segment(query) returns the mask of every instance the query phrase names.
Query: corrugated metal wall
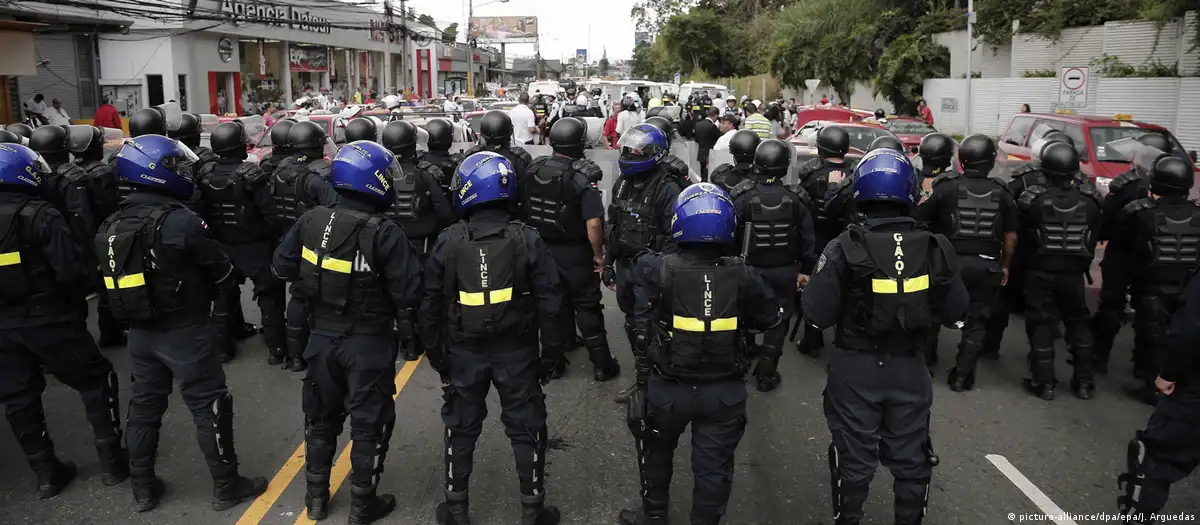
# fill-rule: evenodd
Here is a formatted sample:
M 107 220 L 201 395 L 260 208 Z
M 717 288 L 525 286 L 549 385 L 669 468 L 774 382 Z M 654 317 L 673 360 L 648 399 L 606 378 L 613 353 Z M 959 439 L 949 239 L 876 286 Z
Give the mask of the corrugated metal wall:
M 1103 26 L 1067 29 L 1062 32 L 1059 41 L 1055 43 L 1039 37 L 1020 35 L 1013 38 L 1011 60 L 1010 77 L 1020 78 L 1024 72 L 1050 69 L 1055 70 L 1063 66 L 1085 66 L 1094 58 L 1104 53 L 1105 31 Z
M 1184 78 L 1179 80 L 1179 99 L 1177 117 L 1177 122 L 1173 131 L 1182 144 L 1191 149 L 1200 149 L 1200 78 Z
M 40 64 L 44 61 L 50 61 L 44 65 L 39 65 L 37 76 L 19 76 L 18 83 L 21 101 L 28 100 L 38 93 L 42 93 L 46 98 L 45 103 L 49 106 L 52 99 L 57 98 L 61 100 L 64 108 L 72 119 L 91 117 L 93 115 L 81 116 L 80 89 L 75 36 L 69 34 L 35 35 L 36 61 Z
M 1165 65 L 1176 63 L 1179 57 L 1179 24 L 1169 24 L 1159 31 L 1154 22 L 1109 22 L 1104 25 L 1104 54 L 1116 56 L 1125 64 L 1136 65 L 1157 61 Z
M 1136 120 L 1150 122 L 1170 128 L 1176 126 L 1176 120 L 1179 80 L 1171 78 L 1106 78 L 1098 80 L 1099 88 L 1097 115 L 1132 114 Z
M 965 80 L 955 79 L 931 79 L 925 81 L 923 87 L 923 95 L 934 116 L 934 125 L 937 129 L 952 133 L 961 133 L 966 124 L 965 103 Z M 943 110 L 944 105 L 947 101 L 957 107 L 952 111 Z
M 998 118 L 997 127 L 993 133 L 978 127 L 978 131 L 996 135 L 1002 134 L 1014 114 L 1020 111 L 1022 104 L 1029 104 L 1032 112 L 1052 112 L 1057 102 L 1057 94 L 1058 80 L 1053 78 L 1036 78 L 1032 79 L 1006 79 L 1001 95 L 1000 113 Z
M 977 79 L 971 82 L 971 103 L 972 126 L 971 131 L 993 134 L 1001 111 L 1001 100 L 1005 79 Z
M 1183 38 L 1180 38 L 1178 42 L 1180 55 L 1179 68 L 1180 74 L 1184 76 L 1190 76 L 1200 72 L 1200 45 L 1193 49 L 1193 44 L 1200 44 L 1200 43 L 1193 41 L 1193 36 L 1197 34 L 1196 24 L 1200 24 L 1200 16 L 1194 11 L 1187 13 L 1182 32 Z

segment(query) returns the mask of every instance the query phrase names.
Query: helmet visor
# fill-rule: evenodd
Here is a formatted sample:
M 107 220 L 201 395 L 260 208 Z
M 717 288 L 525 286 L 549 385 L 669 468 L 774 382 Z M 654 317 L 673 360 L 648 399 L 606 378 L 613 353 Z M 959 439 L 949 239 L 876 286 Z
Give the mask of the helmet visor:
M 169 152 L 160 159 L 160 164 L 166 169 L 178 172 L 185 170 L 200 160 L 198 156 L 187 146 L 181 142 L 176 141 L 176 147 L 175 151 Z
M 170 102 L 156 106 L 163 114 L 165 126 L 168 131 L 177 131 L 182 127 L 183 113 L 178 103 Z
M 201 133 L 212 133 L 213 131 L 220 123 L 219 116 L 212 114 L 199 114 Z
M 247 143 L 252 145 L 257 144 L 265 137 L 268 136 L 268 130 L 261 116 L 244 117 L 237 120 L 243 125 L 244 137 L 247 141 Z
M 636 128 L 627 130 L 622 136 L 618 144 L 621 159 L 635 162 L 646 161 L 662 154 L 663 150 L 659 145 L 655 143 L 654 136 Z
M 66 142 L 68 151 L 77 154 L 82 153 L 90 149 L 95 138 L 95 127 L 88 125 L 69 125 L 67 128 L 67 138 Z
M 52 173 L 52 169 L 48 162 L 39 154 L 31 162 L 31 164 L 33 169 L 39 177 Z

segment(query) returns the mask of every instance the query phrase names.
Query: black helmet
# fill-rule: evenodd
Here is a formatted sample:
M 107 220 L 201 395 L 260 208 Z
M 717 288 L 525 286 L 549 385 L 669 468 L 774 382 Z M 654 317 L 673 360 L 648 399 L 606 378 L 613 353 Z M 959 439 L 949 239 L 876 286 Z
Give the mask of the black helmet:
M 869 151 L 871 151 L 882 148 L 888 148 L 900 152 L 904 152 L 905 149 L 901 141 L 895 137 L 890 135 L 884 135 L 878 137 L 872 141 L 869 147 Z
M 27 124 L 19 123 L 12 124 L 9 124 L 6 128 L 7 130 L 27 139 L 31 138 L 33 132 L 33 128 Z
M 669 141 L 674 138 L 674 125 L 667 118 L 660 116 L 655 116 L 645 119 L 644 123 L 652 125 L 662 131 Z
M 754 162 L 756 155 L 756 151 L 761 141 L 760 137 L 754 132 L 749 130 L 739 130 L 734 133 L 729 142 L 729 150 L 736 162 Z
M 410 156 L 415 155 L 415 151 L 418 133 L 415 126 L 410 122 L 401 120 L 389 122 L 385 127 L 382 134 L 382 145 L 394 154 L 406 156 Z
M 54 163 L 56 158 L 65 157 L 67 154 L 66 140 L 68 135 L 66 126 L 49 125 L 36 128 L 29 140 L 28 147 L 45 157 L 48 162 Z
M 426 123 L 425 128 L 428 133 L 428 146 L 430 150 L 437 151 L 446 151 L 451 147 L 454 137 L 454 129 L 453 124 L 444 119 L 431 119 Z
M 656 107 L 647 110 L 646 115 L 648 118 L 651 117 L 659 116 L 663 108 L 664 107 L 660 106 Z
M 1061 142 L 1052 142 L 1043 147 L 1041 154 L 1041 168 L 1048 178 L 1057 179 L 1068 179 L 1073 177 L 1079 172 L 1080 156 L 1074 146 Z
M 923 137 L 919 146 L 919 155 L 924 162 L 935 168 L 943 168 L 948 167 L 951 163 L 954 153 L 955 144 L 953 138 L 941 133 L 930 133 Z
M 827 126 L 820 129 L 817 133 L 817 145 L 818 153 L 821 158 L 836 158 L 844 156 L 849 151 L 850 143 L 849 133 L 843 128 L 836 126 Z
M 603 93 L 602 92 L 600 88 L 593 88 L 590 93 L 594 96 L 599 96 Z
M 1043 137 L 1045 140 L 1055 142 L 1064 142 L 1073 146 L 1075 146 L 1075 140 L 1069 135 L 1062 131 L 1055 130 L 1048 133 Z
M 792 159 L 792 150 L 789 145 L 778 139 L 766 139 L 761 142 L 755 150 L 753 164 L 756 174 L 770 178 L 777 178 L 786 175 Z
M 224 158 L 245 158 L 247 151 L 248 140 L 243 125 L 238 122 L 227 122 L 218 125 L 210 134 L 210 146 L 213 152 Z
M 273 147 L 273 152 L 283 153 L 289 150 L 290 146 L 288 139 L 288 135 L 290 130 L 297 121 L 290 119 L 284 119 L 277 122 L 271 127 L 270 134 L 270 140 Z
M 368 117 L 361 117 L 350 120 L 346 125 L 344 135 L 347 143 L 362 140 L 372 141 L 373 142 L 379 140 L 378 127 L 373 119 Z
M 576 90 L 574 87 L 570 87 L 566 89 L 566 96 L 574 98 L 576 95 Z
M 874 117 L 877 119 L 884 119 L 886 115 L 885 111 L 882 109 L 878 109 L 874 111 Z
M 179 129 L 172 131 L 168 130 L 168 137 L 178 140 L 193 149 L 198 148 L 201 137 L 201 127 L 199 118 L 195 113 L 181 113 L 181 123 Z
M 1162 196 L 1182 196 L 1188 194 L 1194 182 L 1194 172 L 1192 166 L 1186 161 L 1176 156 L 1168 156 L 1160 159 L 1155 163 L 1151 175 L 1151 193 Z
M 22 144 L 26 138 L 14 132 L 7 129 L 0 129 L 0 143 L 9 143 Z
M 167 135 L 166 122 L 166 118 L 162 110 L 156 107 L 139 109 L 129 117 L 129 129 L 131 137 L 138 137 L 144 135 L 154 134 L 163 135 Z
M 998 148 L 995 142 L 988 136 L 981 134 L 977 134 L 965 137 L 958 147 L 958 156 L 964 170 L 969 170 L 979 172 L 990 172 L 995 165 Z
M 304 150 L 323 150 L 328 136 L 324 127 L 316 122 L 308 121 L 296 122 L 288 131 L 288 143 L 290 148 L 297 151 Z
M 549 142 L 555 152 L 574 158 L 581 158 L 583 155 L 584 143 L 587 131 L 587 124 L 580 119 L 572 117 L 566 117 L 557 120 L 552 126 L 549 132 Z
M 498 110 L 490 110 L 482 118 L 480 124 L 480 131 L 479 135 L 483 137 L 488 145 L 495 145 L 506 146 L 510 143 L 514 130 L 512 122 L 509 116 L 506 112 Z
M 1145 145 L 1159 150 L 1165 153 L 1171 153 L 1173 148 L 1171 142 L 1163 135 L 1159 133 L 1149 132 L 1137 137 L 1137 141 Z
M 621 104 L 622 110 L 631 111 L 636 109 L 636 104 L 635 100 L 631 97 L 626 96 L 622 99 Z

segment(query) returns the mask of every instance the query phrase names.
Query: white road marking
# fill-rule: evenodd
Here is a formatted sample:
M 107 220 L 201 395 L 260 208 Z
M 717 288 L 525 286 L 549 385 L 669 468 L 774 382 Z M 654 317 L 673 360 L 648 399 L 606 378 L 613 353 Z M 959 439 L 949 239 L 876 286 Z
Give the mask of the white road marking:
M 1051 500 L 1002 455 L 988 454 L 986 458 L 1036 505 L 1041 511 L 1045 515 L 1058 525 L 1078 525 L 1076 521 L 1069 518 L 1066 513 Z

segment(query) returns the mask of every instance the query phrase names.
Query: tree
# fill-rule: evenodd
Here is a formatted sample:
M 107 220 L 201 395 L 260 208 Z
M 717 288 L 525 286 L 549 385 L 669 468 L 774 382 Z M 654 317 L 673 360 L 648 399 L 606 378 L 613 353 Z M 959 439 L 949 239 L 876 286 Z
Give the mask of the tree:
M 418 22 L 432 28 L 437 29 L 437 26 L 434 19 L 430 15 L 426 14 L 421 14 L 417 19 Z
M 448 26 L 442 32 L 442 42 L 447 44 L 451 44 L 455 42 L 457 38 L 458 28 L 458 23 L 453 23 Z
M 735 68 L 728 59 L 729 55 L 726 51 L 732 39 L 722 19 L 711 9 L 695 8 L 688 13 L 672 16 L 662 28 L 658 37 L 681 66 L 681 72 L 687 74 L 697 70 L 703 70 L 715 76 L 733 76 Z
M 881 94 L 890 101 L 899 114 L 916 115 L 916 101 L 920 99 L 923 89 L 923 83 L 926 78 L 939 78 L 948 76 L 950 71 L 950 53 L 948 48 L 933 41 L 931 35 L 905 34 L 891 42 L 880 58 L 877 72 L 873 80 L 874 92 L 877 96 Z
M 634 22 L 637 30 L 657 33 L 668 20 L 673 16 L 687 12 L 690 8 L 696 5 L 698 0 L 637 0 L 631 10 L 630 15 Z
M 608 73 L 610 68 L 610 64 L 607 58 L 603 58 L 598 62 L 599 72 L 601 76 L 606 76 Z
M 631 63 L 631 73 L 633 77 L 657 81 L 668 81 L 678 69 L 676 62 L 666 48 L 661 39 L 652 44 L 642 43 L 635 47 Z
M 806 78 L 820 78 L 845 99 L 853 93 L 855 82 L 869 80 L 873 75 L 876 60 L 889 42 L 884 38 L 905 29 L 894 27 L 894 18 L 901 18 L 895 12 L 888 10 L 885 0 L 800 0 L 776 14 L 769 63 L 771 73 L 785 85 L 803 86 Z M 881 13 L 873 17 L 864 17 L 861 13 Z

